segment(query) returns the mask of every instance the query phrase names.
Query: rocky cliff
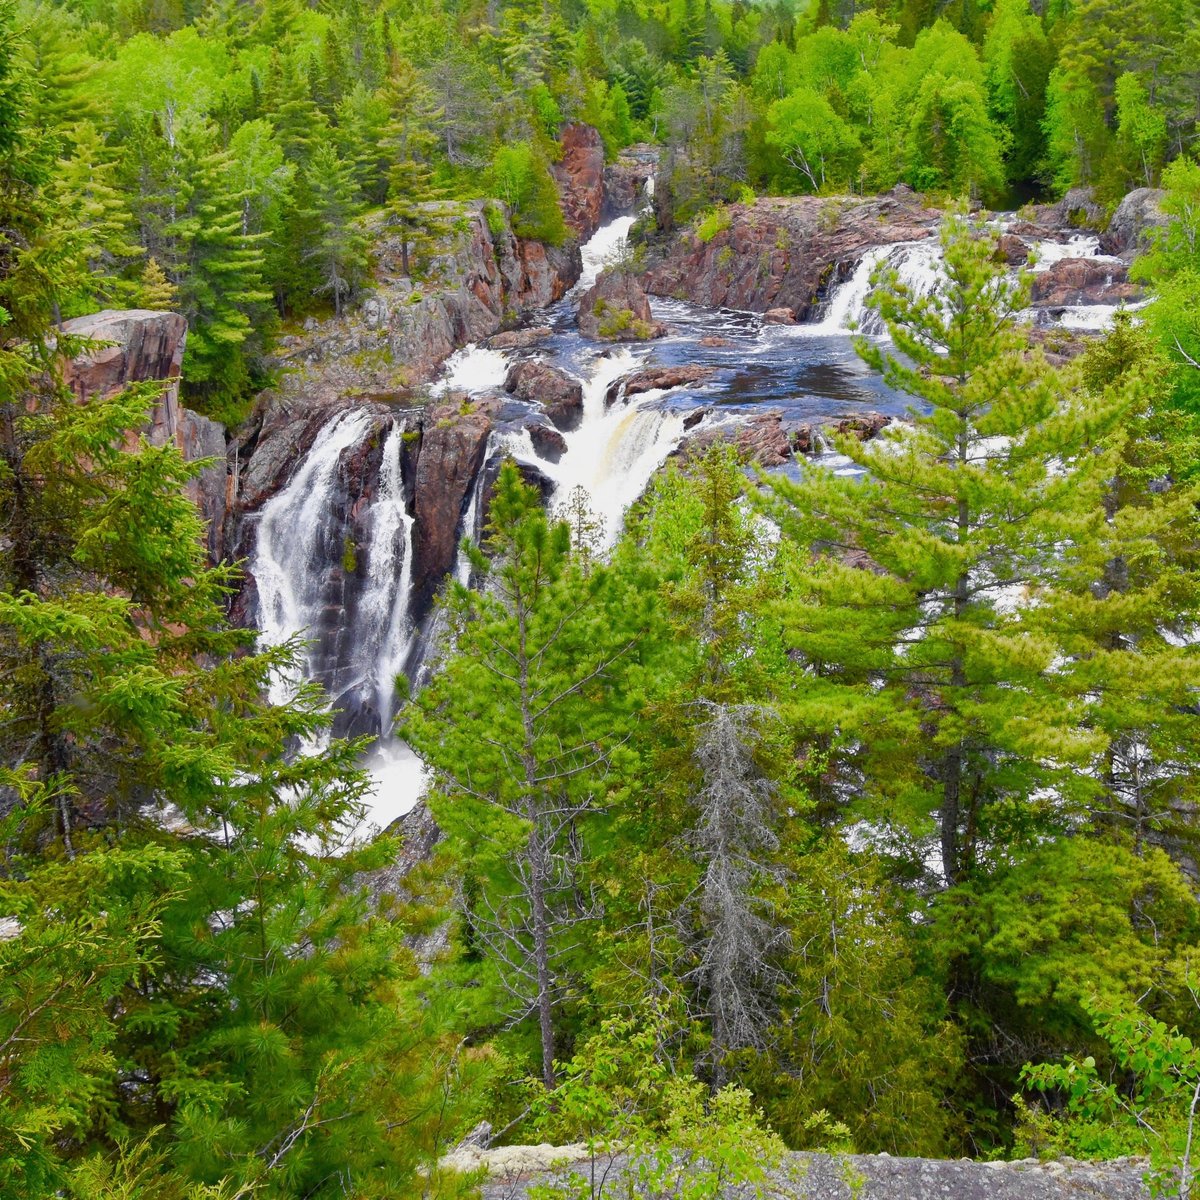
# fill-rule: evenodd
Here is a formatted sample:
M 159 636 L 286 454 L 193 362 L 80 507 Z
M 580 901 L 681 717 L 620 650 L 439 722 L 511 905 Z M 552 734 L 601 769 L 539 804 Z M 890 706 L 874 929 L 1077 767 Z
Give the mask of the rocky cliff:
M 97 346 L 65 363 L 62 378 L 81 404 L 97 396 L 109 397 L 131 383 L 161 381 L 165 384 L 153 407 L 145 435 L 152 446 L 175 442 L 188 462 L 210 457 L 220 460 L 197 476 L 188 489 L 209 525 L 208 551 L 214 560 L 222 555 L 221 537 L 230 497 L 225 463 L 226 441 L 224 427 L 182 406 L 179 396 L 179 382 L 186 337 L 186 321 L 178 314 L 145 310 L 108 310 L 66 321 L 63 326 L 64 333 L 96 342 Z
M 789 310 L 792 319 L 805 320 L 831 284 L 844 277 L 866 250 L 882 244 L 925 239 L 936 227 L 942 213 L 924 207 L 910 190 L 901 186 L 887 196 L 866 200 L 842 197 L 763 198 L 749 205 L 732 205 L 727 211 L 728 225 L 706 240 L 691 230 L 680 231 L 667 241 L 652 245 L 643 284 L 649 294 L 688 300 L 696 304 L 758 312 Z

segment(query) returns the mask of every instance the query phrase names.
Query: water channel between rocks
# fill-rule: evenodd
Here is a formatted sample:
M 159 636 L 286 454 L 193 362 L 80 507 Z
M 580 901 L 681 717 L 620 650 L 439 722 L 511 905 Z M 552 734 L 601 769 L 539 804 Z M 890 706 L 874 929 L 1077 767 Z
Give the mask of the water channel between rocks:
M 528 349 L 506 352 L 469 345 L 448 358 L 435 392 L 464 392 L 473 397 L 501 395 L 508 369 L 522 358 L 538 358 L 581 381 L 584 405 L 578 427 L 565 433 L 557 462 L 538 454 L 526 426 L 531 406 L 506 396 L 488 446 L 489 460 L 506 454 L 533 468 L 554 486 L 551 504 L 582 486 L 610 545 L 620 533 L 623 515 L 692 427 L 734 426 L 765 410 L 780 410 L 785 420 L 811 422 L 869 411 L 901 416 L 908 404 L 862 363 L 853 346 L 853 331 L 882 337 L 878 319 L 866 305 L 872 269 L 885 262 L 914 291 L 925 293 L 936 283 L 939 252 L 936 240 L 874 248 L 831 293 L 817 321 L 793 325 L 770 324 L 757 314 L 704 308 L 681 301 L 652 298 L 653 317 L 667 326 L 667 336 L 649 343 L 614 347 L 585 340 L 575 327 L 578 297 L 623 247 L 634 218 L 624 216 L 602 227 L 583 249 L 583 276 L 565 299 L 533 318 L 551 332 Z M 402 471 L 403 418 L 398 418 L 384 440 L 379 477 L 367 515 L 367 586 L 352 610 L 341 613 L 336 634 L 311 643 L 301 674 L 323 683 L 335 707 L 362 706 L 385 733 L 368 760 L 373 782 L 368 821 L 383 829 L 417 803 L 428 781 L 423 764 L 403 742 L 385 735 L 395 714 L 394 675 L 422 662 L 431 629 L 412 618 L 413 520 Z M 331 516 L 331 495 L 340 464 L 369 434 L 365 413 L 351 408 L 334 414 L 287 485 L 261 509 L 251 567 L 258 588 L 260 629 L 268 645 L 318 627 L 337 599 L 330 586 L 330 564 L 343 561 L 342 529 Z M 638 368 L 683 366 L 712 368 L 704 383 L 609 400 L 610 388 Z M 1102 258 L 1095 240 L 1082 236 L 1039 246 L 1041 270 L 1063 256 Z M 1058 321 L 1069 329 L 1102 329 L 1112 308 L 1065 309 Z M 473 535 L 481 518 L 482 470 L 464 505 L 459 532 Z M 792 472 L 813 461 L 839 472 L 852 469 L 847 459 L 827 450 L 787 466 Z M 273 698 L 285 699 L 295 680 L 278 680 Z

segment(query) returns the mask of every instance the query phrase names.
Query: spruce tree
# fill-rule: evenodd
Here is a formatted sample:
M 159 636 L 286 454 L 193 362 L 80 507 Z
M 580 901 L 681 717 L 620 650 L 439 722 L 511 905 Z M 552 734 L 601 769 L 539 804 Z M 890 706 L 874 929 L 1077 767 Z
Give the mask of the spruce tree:
M 432 93 L 406 61 L 396 59 L 382 93 L 389 115 L 383 142 L 389 155 L 388 182 L 388 209 L 391 222 L 399 229 L 402 269 L 406 275 L 411 275 L 411 252 L 414 246 L 445 231 L 445 219 L 428 203 L 437 198 L 430 161 L 437 143 L 436 124 L 444 114 L 435 105 Z
M 132 214 L 119 182 L 119 165 L 94 123 L 83 121 L 73 126 L 71 153 L 61 160 L 55 176 L 55 192 L 58 205 L 72 214 L 72 223 L 79 234 L 80 278 L 84 285 L 78 294 L 63 301 L 64 316 L 79 315 L 128 298 L 132 289 L 126 276 L 146 251 L 135 241 Z
M 308 205 L 300 215 L 310 223 L 315 235 L 303 256 L 312 261 L 318 273 L 314 292 L 332 297 L 335 313 L 340 316 L 344 302 L 356 291 L 367 270 L 367 238 L 355 221 L 357 215 L 351 171 L 348 165 L 339 159 L 332 142 L 323 142 L 316 150 L 306 173 Z

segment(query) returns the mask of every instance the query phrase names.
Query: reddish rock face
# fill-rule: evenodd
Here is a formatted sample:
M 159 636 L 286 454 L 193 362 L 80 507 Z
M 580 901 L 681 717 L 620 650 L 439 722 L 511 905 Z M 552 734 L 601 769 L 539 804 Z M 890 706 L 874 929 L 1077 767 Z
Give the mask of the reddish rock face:
M 482 465 L 496 404 L 478 400 L 466 414 L 457 403 L 435 407 L 426 415 L 417 456 L 414 484 L 414 559 L 412 602 L 414 612 L 424 612 L 443 576 L 453 567 L 457 549 L 457 532 L 467 496 Z
M 901 186 L 886 196 L 864 201 L 850 198 L 808 197 L 760 199 L 753 204 L 730 206 L 730 225 L 705 243 L 689 231 L 680 231 L 658 255 L 642 279 L 649 294 L 684 298 L 699 305 L 733 308 L 763 313 L 777 309 L 791 309 L 796 320 L 805 318 L 839 268 L 849 268 L 867 249 L 886 243 L 925 239 L 936 227 L 941 214 L 921 206 L 910 190 Z
M 666 332 L 665 326 L 653 320 L 648 299 L 637 279 L 632 275 L 610 270 L 602 273 L 595 284 L 581 296 L 578 311 L 578 326 L 581 336 L 597 340 L 626 342 L 643 341 L 663 336 Z
M 764 316 L 764 322 L 770 324 L 792 325 L 796 324 L 796 318 L 794 310 L 788 307 L 780 307 L 767 310 Z
M 563 371 L 537 360 L 525 360 L 511 366 L 505 381 L 505 390 L 527 401 L 540 404 L 548 417 L 560 430 L 570 430 L 577 426 L 582 416 L 583 396 L 581 384 Z
M 729 442 L 738 447 L 746 461 L 756 463 L 768 468 L 780 466 L 792 456 L 791 439 L 783 424 L 783 412 L 777 408 L 755 413 L 737 425 L 722 425 L 715 428 L 702 430 L 685 441 L 679 450 L 683 455 L 701 454 L 711 445 L 718 442 Z
M 64 323 L 63 331 L 73 336 L 109 343 L 79 356 L 64 365 L 63 380 L 82 404 L 95 396 L 109 397 L 131 383 L 161 380 L 168 383 L 153 413 L 150 437 L 153 444 L 162 445 L 174 438 L 179 419 L 179 379 L 187 331 L 186 321 L 179 314 L 146 310 L 106 310 L 99 313 L 72 319 Z
M 222 556 L 222 533 L 228 504 L 225 459 L 226 443 L 224 427 L 183 407 L 179 401 L 179 382 L 187 329 L 185 318 L 175 313 L 146 310 L 106 310 L 64 322 L 63 331 L 73 336 L 106 343 L 63 364 L 63 381 L 81 403 L 111 396 L 130 384 L 162 380 L 166 385 L 153 407 L 145 434 L 152 445 L 176 444 L 187 462 L 209 457 L 222 460 L 199 474 L 188 486 L 188 493 L 208 523 L 208 550 L 214 561 Z M 136 436 L 130 436 L 130 449 L 136 445 Z
M 621 397 L 627 398 L 653 390 L 665 390 L 702 382 L 714 374 L 715 367 L 686 365 L 642 369 L 616 381 L 606 391 L 606 404 L 611 405 Z
M 998 240 L 998 256 L 1000 260 L 1012 266 L 1024 266 L 1028 261 L 1030 250 L 1028 244 L 1019 237 L 1011 233 L 1003 233 Z
M 1138 286 L 1129 282 L 1127 268 L 1122 264 L 1082 258 L 1061 260 L 1034 276 L 1031 288 L 1031 304 L 1035 307 L 1056 307 L 1072 305 L 1116 304 L 1137 299 L 1143 294 Z
M 604 197 L 605 157 L 603 143 L 597 130 L 588 125 L 575 123 L 566 127 L 561 137 L 562 157 L 551 169 L 559 185 L 561 206 L 567 226 L 581 241 L 586 240 L 599 228 Z

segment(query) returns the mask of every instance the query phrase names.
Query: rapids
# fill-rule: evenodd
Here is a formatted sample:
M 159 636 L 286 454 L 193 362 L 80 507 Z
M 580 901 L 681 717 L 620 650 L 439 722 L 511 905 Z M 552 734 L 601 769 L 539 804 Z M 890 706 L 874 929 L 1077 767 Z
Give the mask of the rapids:
M 852 346 L 855 332 L 879 338 L 884 332 L 867 302 L 873 270 L 885 265 L 916 293 L 927 294 L 936 282 L 940 254 L 936 239 L 878 247 L 868 252 L 830 293 L 813 321 L 790 326 L 770 324 L 754 313 L 706 309 L 681 301 L 652 298 L 653 316 L 667 325 L 668 336 L 645 345 L 611 347 L 585 341 L 576 330 L 577 297 L 626 246 L 632 216 L 605 224 L 583 248 L 583 274 L 572 292 L 533 321 L 551 327 L 552 334 L 531 348 L 506 352 L 469 345 L 448 358 L 433 392 L 459 391 L 475 397 L 500 395 L 508 368 L 521 357 L 538 357 L 576 377 L 583 386 L 583 415 L 556 462 L 538 455 L 524 423 L 532 408 L 506 396 L 484 460 L 494 466 L 505 453 L 534 469 L 552 486 L 551 504 L 563 502 L 575 488 L 582 488 L 610 546 L 620 534 L 625 512 L 681 443 L 687 426 L 735 422 L 767 406 L 804 421 L 873 410 L 901 416 L 909 401 L 891 392 L 861 361 Z M 350 713 L 353 727 L 383 734 L 367 763 L 374 781 L 368 824 L 382 828 L 415 805 L 428 781 L 424 766 L 408 747 L 388 734 L 396 710 L 394 676 L 421 663 L 437 622 L 420 627 L 411 612 L 413 529 L 411 484 L 403 474 L 403 417 L 395 417 L 384 435 L 374 486 L 363 496 L 347 498 L 339 484 L 348 455 L 364 455 L 381 435 L 363 411 L 349 410 L 333 416 L 286 487 L 262 508 L 251 569 L 258 586 L 261 631 L 268 645 L 302 634 L 312 638 L 301 665 L 303 677 L 323 683 L 335 708 Z M 608 401 L 609 386 L 640 367 L 679 364 L 712 367 L 705 383 Z M 356 591 L 348 588 L 343 540 L 349 519 L 365 530 L 366 582 Z M 1097 240 L 1080 234 L 1066 243 L 1039 243 L 1036 270 L 1066 256 L 1102 258 Z M 488 467 L 480 471 L 461 513 L 460 534 L 477 536 Z M 1099 329 L 1112 319 L 1112 308 L 1065 309 L 1059 320 L 1070 329 Z M 837 472 L 854 471 L 850 462 L 826 448 L 811 457 Z M 272 695 L 284 700 L 299 681 L 280 679 Z M 465 584 L 469 565 L 461 556 L 452 574 Z

